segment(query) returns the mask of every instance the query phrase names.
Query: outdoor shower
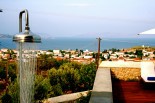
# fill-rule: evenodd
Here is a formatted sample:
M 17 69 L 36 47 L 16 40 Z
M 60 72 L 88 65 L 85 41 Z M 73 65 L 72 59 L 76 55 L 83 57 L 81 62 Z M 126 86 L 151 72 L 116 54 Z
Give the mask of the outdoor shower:
M 30 30 L 29 24 L 29 20 L 28 11 L 26 10 L 24 10 L 20 12 L 19 17 L 19 34 L 14 35 L 13 37 L 13 41 L 16 42 L 18 51 L 17 59 L 18 61 L 18 80 L 20 91 L 20 103 L 33 103 L 34 101 L 34 84 L 35 78 L 36 61 L 36 55 L 37 43 L 41 43 L 41 37 L 32 33 Z M 22 32 L 22 14 L 25 13 L 25 30 L 26 31 Z

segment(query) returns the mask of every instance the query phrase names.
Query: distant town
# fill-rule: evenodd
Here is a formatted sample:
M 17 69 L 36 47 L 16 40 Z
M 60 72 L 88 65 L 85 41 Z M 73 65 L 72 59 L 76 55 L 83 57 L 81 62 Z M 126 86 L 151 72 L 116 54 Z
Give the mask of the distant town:
M 155 58 L 155 48 L 153 47 L 146 46 L 142 45 L 144 46 L 138 46 L 126 49 L 117 49 L 113 48 L 108 50 L 101 51 L 99 55 L 100 59 L 100 61 L 133 61 L 150 60 L 154 60 Z M 39 57 L 41 55 L 49 55 L 58 60 L 67 59 L 71 61 L 81 62 L 82 63 L 86 63 L 95 62 L 95 61 L 97 57 L 97 52 L 90 51 L 86 49 L 87 50 L 81 50 L 75 49 L 77 50 L 35 50 L 36 54 L 36 57 Z M 19 54 L 17 50 L 13 50 L 5 48 L 2 48 L 0 51 L 0 60 L 5 59 L 15 61 Z

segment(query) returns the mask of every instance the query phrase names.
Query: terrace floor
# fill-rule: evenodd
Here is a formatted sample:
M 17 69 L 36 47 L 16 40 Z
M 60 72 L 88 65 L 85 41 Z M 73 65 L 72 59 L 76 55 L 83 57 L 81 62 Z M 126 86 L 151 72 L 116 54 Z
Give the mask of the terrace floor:
M 134 82 L 118 81 L 114 81 L 113 79 L 112 83 L 113 87 L 112 85 L 113 91 L 113 102 L 116 103 L 155 103 L 155 84 L 146 84 L 142 82 Z

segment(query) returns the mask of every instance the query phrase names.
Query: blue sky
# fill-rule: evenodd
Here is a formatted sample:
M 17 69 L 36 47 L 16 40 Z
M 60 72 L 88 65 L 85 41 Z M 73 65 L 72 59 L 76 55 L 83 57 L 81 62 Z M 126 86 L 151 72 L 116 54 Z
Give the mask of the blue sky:
M 19 32 L 18 28 L 19 20 L 19 12 L 25 9 L 29 10 L 30 27 L 33 33 L 37 33 L 43 37 L 93 37 L 112 38 L 137 37 L 137 33 L 150 29 L 155 28 L 155 0 L 0 0 L 0 9 L 3 9 L 3 12 L 0 12 L 0 34 L 8 34 L 13 35 Z

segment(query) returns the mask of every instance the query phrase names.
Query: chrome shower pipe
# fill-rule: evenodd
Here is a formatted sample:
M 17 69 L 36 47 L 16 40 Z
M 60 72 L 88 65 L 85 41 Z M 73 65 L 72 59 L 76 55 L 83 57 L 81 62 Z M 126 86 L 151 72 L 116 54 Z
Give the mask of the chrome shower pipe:
M 29 26 L 29 21 L 28 10 L 24 9 L 26 10 L 21 11 L 19 15 L 19 32 L 22 32 L 22 14 L 25 13 L 25 30 L 29 30 L 30 29 Z

